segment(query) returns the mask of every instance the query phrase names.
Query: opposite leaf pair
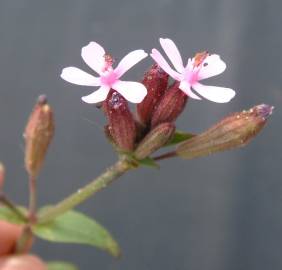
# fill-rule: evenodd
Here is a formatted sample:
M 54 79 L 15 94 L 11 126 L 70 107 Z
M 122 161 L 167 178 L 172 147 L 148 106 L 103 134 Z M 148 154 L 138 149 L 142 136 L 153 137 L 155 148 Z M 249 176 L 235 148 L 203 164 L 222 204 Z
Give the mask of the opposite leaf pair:
M 81 55 L 86 64 L 101 76 L 95 77 L 75 67 L 68 67 L 63 69 L 61 77 L 68 82 L 80 85 L 93 86 L 101 86 L 98 90 L 89 95 L 82 97 L 82 100 L 87 103 L 97 103 L 103 101 L 107 98 L 109 91 L 113 89 L 120 93 L 124 98 L 133 103 L 141 103 L 147 94 L 147 90 L 145 86 L 139 82 L 125 81 L 120 80 L 121 76 L 137 63 L 147 57 L 147 53 L 143 50 L 135 50 L 126 55 L 120 62 L 114 70 L 112 66 L 113 62 L 112 57 L 105 52 L 104 48 L 95 42 L 90 42 L 88 45 L 82 48 Z M 198 54 L 193 58 L 189 58 L 186 66 L 184 66 L 180 53 L 173 41 L 169 39 L 162 39 L 161 37 L 160 42 L 162 47 L 175 69 L 172 69 L 168 62 L 165 60 L 158 50 L 154 49 L 152 51 L 151 56 L 160 67 L 169 75 L 174 79 L 179 82 L 179 89 L 183 91 L 188 96 L 195 99 L 201 99 L 201 96 L 214 102 L 222 103 L 229 102 L 235 95 L 235 91 L 229 88 L 210 86 L 206 86 L 199 83 L 199 81 L 222 73 L 226 69 L 226 64 L 220 59 L 219 55 L 214 54 L 210 55 L 206 52 Z

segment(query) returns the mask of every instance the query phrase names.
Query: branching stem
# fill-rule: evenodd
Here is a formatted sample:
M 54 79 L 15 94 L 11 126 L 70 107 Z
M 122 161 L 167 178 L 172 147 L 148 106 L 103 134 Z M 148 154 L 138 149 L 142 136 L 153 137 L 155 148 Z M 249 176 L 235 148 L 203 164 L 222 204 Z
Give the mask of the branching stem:
M 120 159 L 117 163 L 110 167 L 103 173 L 89 183 L 58 203 L 53 207 L 46 210 L 39 214 L 38 219 L 38 223 L 42 224 L 51 221 L 58 216 L 80 204 L 99 191 L 105 188 L 115 180 L 129 170 L 134 167 L 125 159 Z
M 27 221 L 27 219 L 25 215 L 21 212 L 9 198 L 4 195 L 6 194 L 0 193 L 0 203 L 1 203 L 8 208 L 20 219 L 25 222 Z

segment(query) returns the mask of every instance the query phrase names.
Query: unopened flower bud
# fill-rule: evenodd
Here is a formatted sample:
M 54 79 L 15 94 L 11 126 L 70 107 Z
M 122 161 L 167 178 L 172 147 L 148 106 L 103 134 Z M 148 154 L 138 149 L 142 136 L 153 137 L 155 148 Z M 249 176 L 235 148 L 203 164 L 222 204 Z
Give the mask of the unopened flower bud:
M 0 162 L 0 192 L 3 187 L 5 178 L 5 169 L 4 165 Z
M 103 108 L 108 120 L 108 126 L 107 131 L 114 142 L 120 150 L 125 151 L 133 151 L 136 137 L 136 131 L 135 122 L 132 113 L 131 113 L 127 102 L 118 92 L 111 90 L 103 104 Z
M 272 114 L 273 106 L 262 104 L 245 111 L 235 113 L 230 116 L 225 118 L 206 131 L 180 144 L 176 150 L 177 155 L 187 159 L 205 156 L 217 152 L 227 150 L 238 147 L 244 146 L 261 131 L 267 121 L 267 117 Z
M 136 158 L 140 160 L 145 158 L 149 156 L 154 152 L 159 149 L 167 143 L 172 137 L 174 133 L 175 129 L 175 128 L 174 124 L 170 123 L 162 123 L 149 132 L 145 137 L 140 143 L 137 148 L 134 154 Z
M 174 122 L 184 109 L 188 99 L 188 96 L 182 91 L 178 88 L 180 83 L 176 82 L 167 90 L 153 112 L 152 117 L 151 126 L 155 128 L 158 124 L 166 122 Z
M 43 164 L 46 154 L 47 150 L 52 139 L 54 134 L 54 122 L 53 113 L 51 108 L 47 102 L 46 96 L 40 96 L 30 116 L 24 133 L 25 143 L 26 143 L 25 150 L 25 166 L 30 176 L 35 177 L 37 176 Z
M 146 87 L 148 92 L 146 96 L 142 102 L 138 104 L 137 105 L 137 110 L 140 122 L 144 125 L 146 126 L 146 125 L 150 124 L 152 113 L 155 107 L 158 103 L 165 92 L 167 88 L 168 82 L 168 78 L 169 78 L 168 74 L 161 69 L 157 64 L 154 64 L 145 74 L 142 82 L 145 87 Z

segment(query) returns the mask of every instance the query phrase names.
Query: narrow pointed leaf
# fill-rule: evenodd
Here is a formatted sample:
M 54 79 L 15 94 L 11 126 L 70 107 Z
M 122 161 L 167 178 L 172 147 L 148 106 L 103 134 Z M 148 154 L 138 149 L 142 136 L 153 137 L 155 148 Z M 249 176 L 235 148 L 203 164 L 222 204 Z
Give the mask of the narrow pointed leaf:
M 47 269 L 50 270 L 78 270 L 78 268 L 74 265 L 70 263 L 58 261 L 54 261 L 52 262 L 48 262 L 47 265 Z
M 37 236 L 48 241 L 65 243 L 84 244 L 91 245 L 108 252 L 115 257 L 119 257 L 121 252 L 119 247 L 116 241 L 115 241 L 107 230 L 93 219 L 77 211 L 71 210 L 54 219 L 53 221 L 43 224 L 38 224 L 33 227 L 33 231 L 35 234 Z
M 142 166 L 148 167 L 155 168 L 159 169 L 159 164 L 158 164 L 154 161 L 155 160 L 149 157 L 146 158 L 141 160 L 138 160 L 138 163 Z
M 141 166 L 153 168 L 155 168 L 159 169 L 160 166 L 159 165 L 154 159 L 150 157 L 146 157 L 146 158 L 140 160 L 135 157 L 134 154 L 135 153 L 128 153 L 130 152 L 124 153 L 126 152 L 122 153 L 127 156 L 127 157 L 136 167 Z
M 9 222 L 17 224 L 21 224 L 24 223 L 22 219 L 11 210 L 7 207 L 3 207 L 5 206 L 1 207 L 0 208 L 0 220 L 4 220 Z M 22 207 L 18 207 L 18 210 L 22 212 L 21 213 L 25 214 L 27 210 L 26 209 Z
M 165 146 L 172 146 L 174 145 L 190 139 L 194 137 L 195 135 L 196 137 L 196 134 L 188 133 L 177 130 L 176 130 L 173 137 Z

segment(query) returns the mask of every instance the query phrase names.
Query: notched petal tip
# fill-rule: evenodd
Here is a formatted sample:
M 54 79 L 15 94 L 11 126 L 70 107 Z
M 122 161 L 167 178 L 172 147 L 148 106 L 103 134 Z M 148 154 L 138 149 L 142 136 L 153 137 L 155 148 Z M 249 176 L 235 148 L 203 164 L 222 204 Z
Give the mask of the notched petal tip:
M 158 54 L 158 50 L 155 48 L 154 47 L 151 51 L 150 55 L 153 59 L 154 54 L 155 56 L 157 52 Z
M 105 52 L 104 48 L 96 42 L 92 41 L 88 43 L 89 44 L 81 48 L 81 56 L 85 63 L 96 72 L 101 75 L 102 69 L 105 63 L 105 59 L 104 57 L 106 53 Z
M 101 54 L 105 54 L 105 50 L 104 49 L 101 45 L 94 41 L 90 41 L 87 45 L 83 46 L 82 49 L 83 50 L 90 48 L 94 50 L 96 53 Z
M 141 49 L 139 49 L 135 51 L 137 51 L 141 54 L 140 55 L 144 54 L 143 55 L 144 58 L 148 56 L 148 54 L 145 50 Z

